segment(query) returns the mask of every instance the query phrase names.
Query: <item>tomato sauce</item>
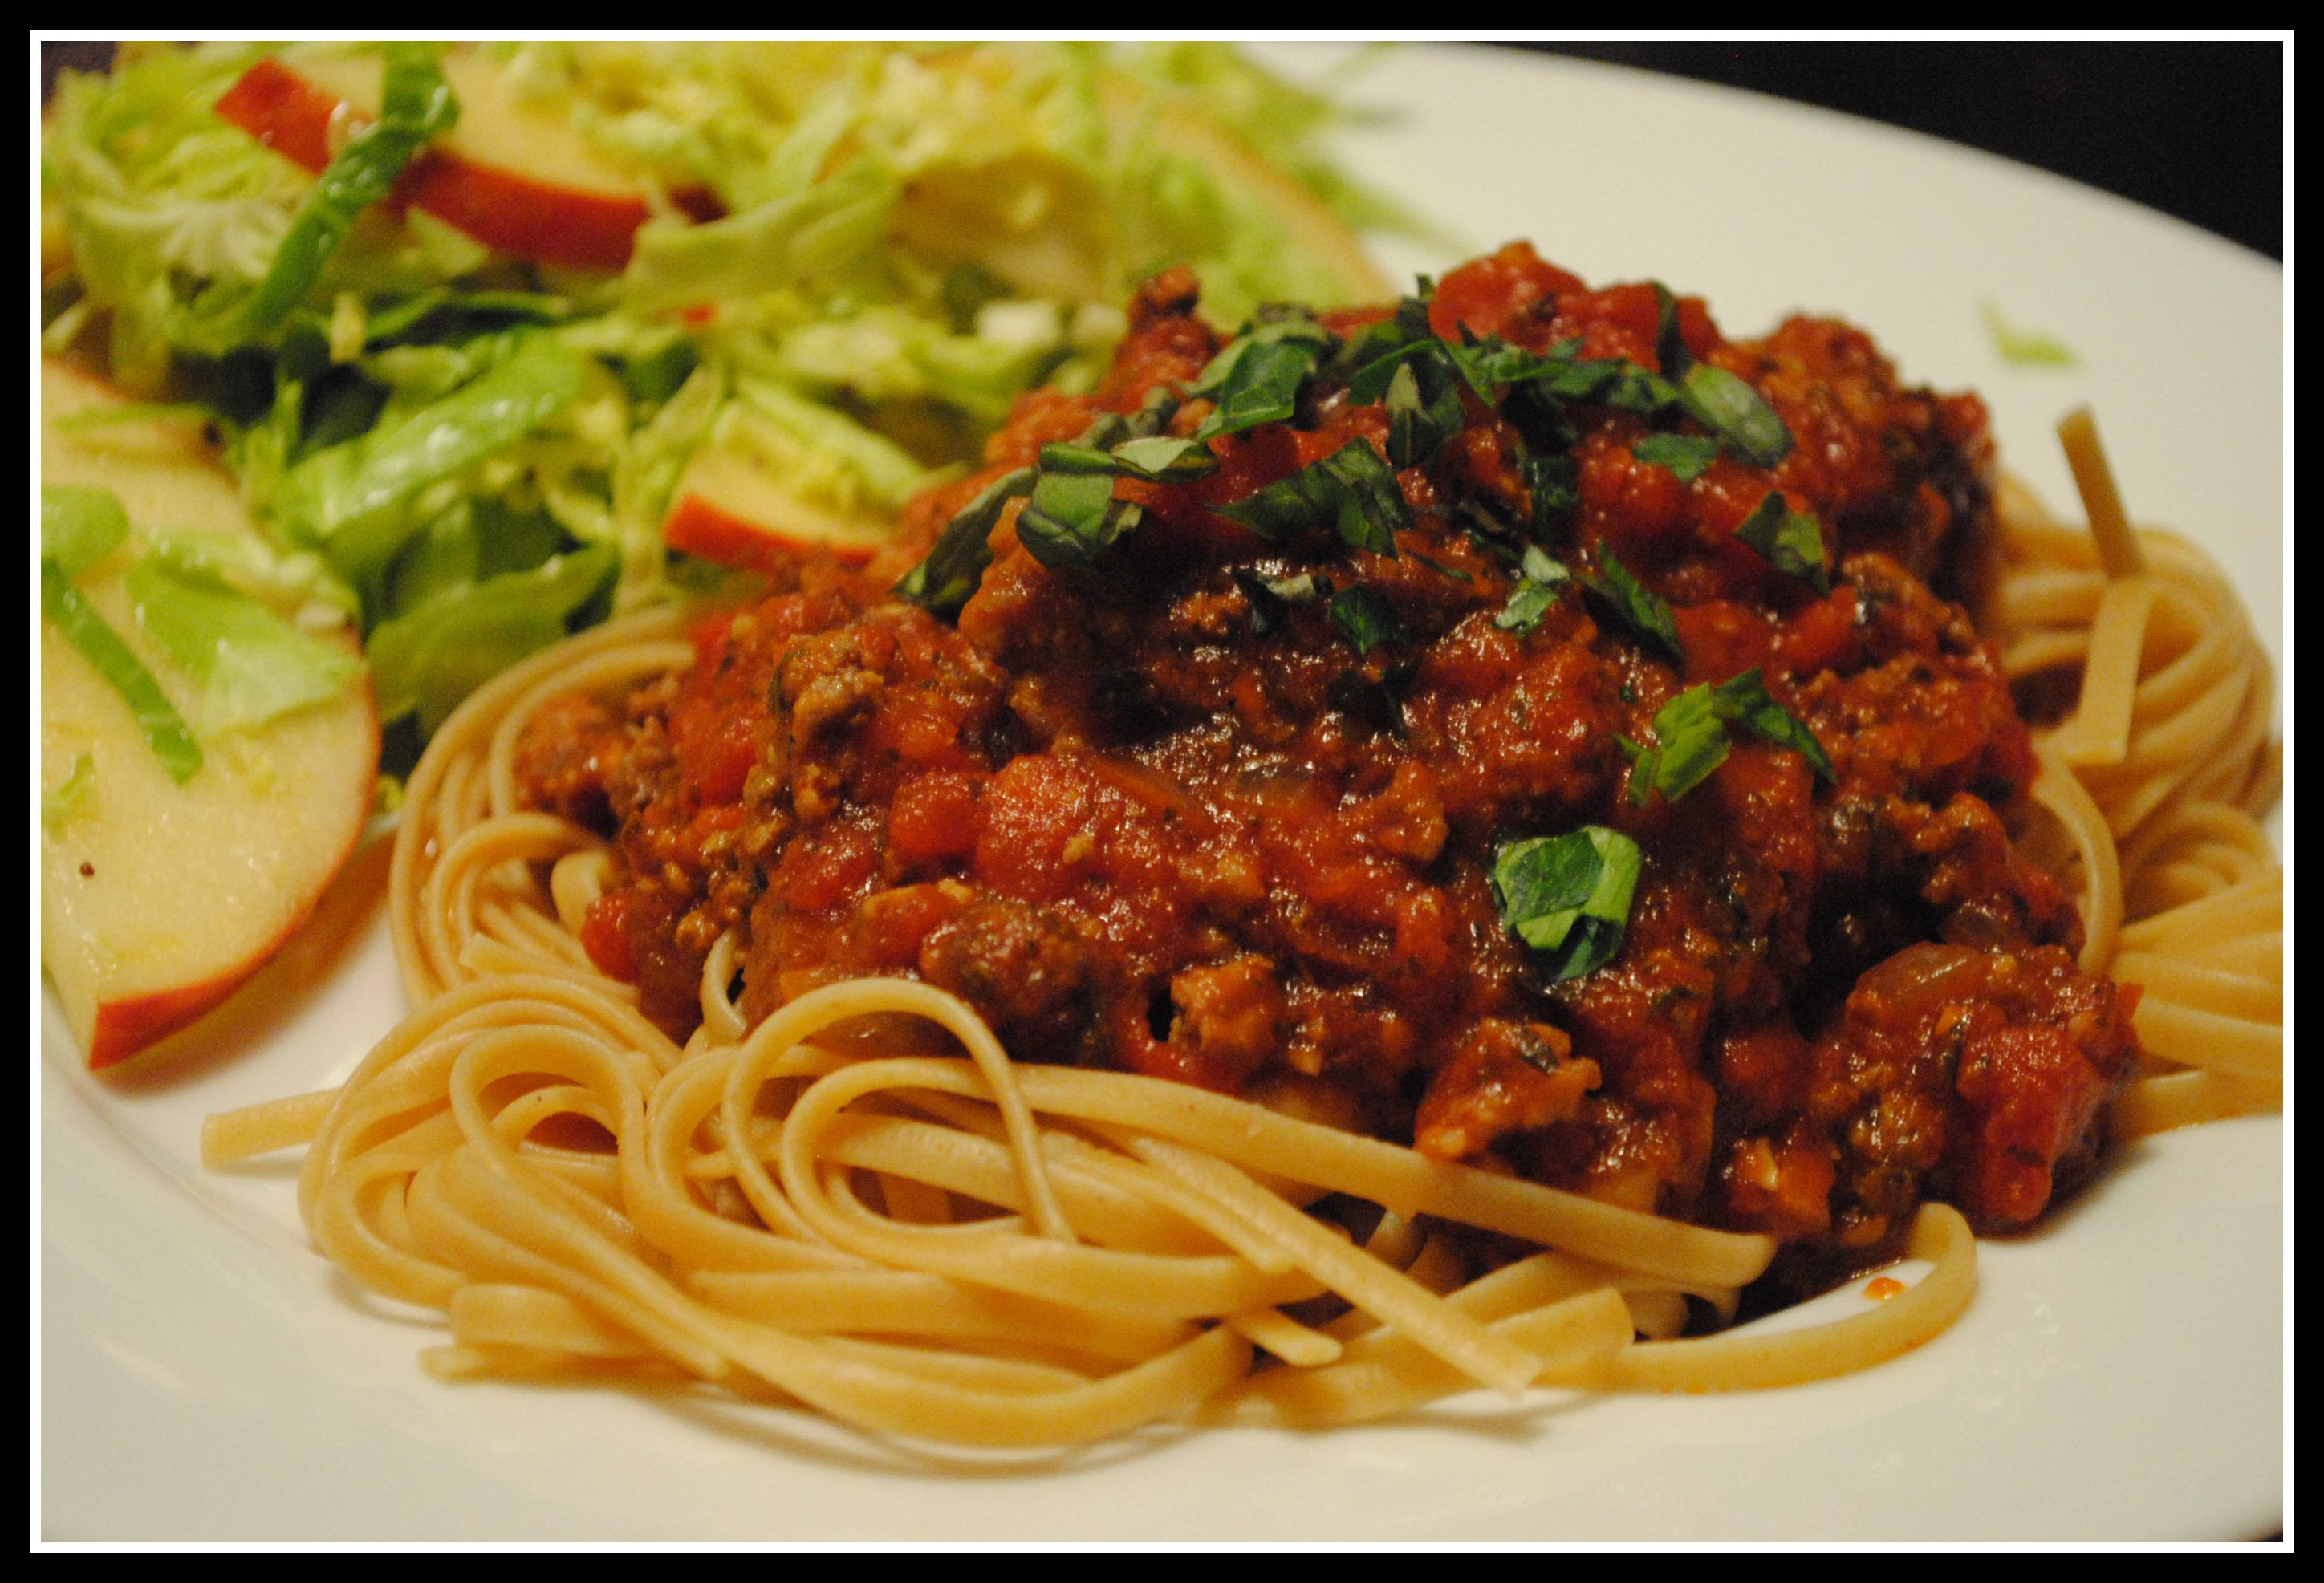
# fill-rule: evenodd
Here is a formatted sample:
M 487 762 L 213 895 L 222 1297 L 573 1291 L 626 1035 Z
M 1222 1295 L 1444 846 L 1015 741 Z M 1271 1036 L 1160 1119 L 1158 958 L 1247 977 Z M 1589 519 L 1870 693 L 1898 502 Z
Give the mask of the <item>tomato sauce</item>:
M 593 962 L 641 985 L 649 1013 L 683 1032 L 712 943 L 733 932 L 751 1017 L 818 983 L 871 972 L 920 976 L 974 1003 L 1021 1059 L 1106 1065 L 1201 1085 L 1646 1209 L 1773 1234 L 1822 1269 L 1892 1249 L 1922 1197 L 1948 1197 L 1987 1228 L 2024 1224 L 2089 1164 L 2132 1051 L 2131 995 L 2073 967 L 2080 925 L 2056 881 L 2015 857 L 2004 824 L 2035 766 L 1994 653 L 1940 594 L 1989 518 L 1990 445 L 1978 400 L 1905 388 L 1861 331 L 1797 318 L 1760 341 L 1728 341 L 1701 302 L 1637 283 L 1595 291 L 1518 244 L 1447 274 L 1426 308 L 1437 334 L 1659 369 L 1658 347 L 1747 382 L 1794 441 L 1772 467 L 1723 448 L 1689 480 L 1637 450 L 1670 424 L 1609 405 L 1571 402 L 1573 500 L 1545 547 L 1578 570 L 1616 558 L 1671 607 L 1683 662 L 1571 589 L 1528 629 L 1502 620 L 1519 575 L 1476 513 L 1524 511 L 1523 438 L 1509 412 L 1464 391 L 1459 430 L 1396 481 L 1409 512 L 1388 556 L 1317 528 L 1270 543 L 1218 510 L 1359 439 L 1387 454 L 1390 415 L 1321 377 L 1302 391 L 1297 418 L 1212 440 L 1218 469 L 1188 483 L 1117 481 L 1143 519 L 1090 570 L 1043 564 L 1003 511 L 976 591 L 949 620 L 888 593 L 985 483 L 1202 373 L 1222 346 L 1183 271 L 1145 287 L 1111 373 L 1093 392 L 1029 395 L 989 446 L 987 469 L 913 502 L 896 551 L 865 572 L 803 558 L 761 603 L 703 623 L 693 668 L 614 705 L 576 701 L 543 713 L 519 755 L 530 799 L 613 834 L 621 872 L 583 934 Z M 1558 980 L 1510 933 L 1489 875 L 1502 842 L 1591 825 L 1635 840 L 1643 861 L 1619 951 L 1595 970 Z M 1830 761 L 1738 731 L 1722 763 L 1682 796 L 1634 796 L 1629 753 L 1677 694 L 1751 670 Z M 1771 492 L 1813 520 L 1831 576 L 1826 592 L 1737 537 Z M 1361 651 L 1319 599 L 1260 609 L 1251 582 L 1309 575 L 1378 597 L 1394 629 Z M 1191 436 L 1211 401 L 1181 404 L 1167 432 Z M 1345 336 L 1385 314 L 1324 315 Z

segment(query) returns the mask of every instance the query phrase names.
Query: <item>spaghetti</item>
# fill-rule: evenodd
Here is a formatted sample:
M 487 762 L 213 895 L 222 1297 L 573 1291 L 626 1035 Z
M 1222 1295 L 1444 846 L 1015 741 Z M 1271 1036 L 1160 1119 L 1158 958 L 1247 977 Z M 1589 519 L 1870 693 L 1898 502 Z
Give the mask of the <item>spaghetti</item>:
M 2282 1105 L 2282 871 L 2259 820 L 2281 796 L 2281 749 L 2272 737 L 2272 669 L 2239 601 L 2208 556 L 2177 534 L 2128 525 L 2087 410 L 2067 418 L 2060 430 L 2091 522 L 2088 530 L 2054 520 L 2021 485 L 2005 485 L 2001 506 L 2003 571 L 1988 618 L 2012 684 L 2038 684 L 2061 673 L 2075 682 L 2076 705 L 2037 742 L 2043 768 L 2033 794 L 2057 823 L 2064 848 L 2051 857 L 2079 881 L 2087 937 L 2080 964 L 2144 989 L 2134 1020 L 2150 1065 L 2116 1102 L 2115 1132 L 2127 1137 Z
M 305 1142 L 300 1210 L 318 1247 L 371 1289 L 446 1314 L 451 1339 L 424 1359 L 439 1376 L 681 1377 L 810 1407 L 867 1431 L 998 1448 L 1085 1442 L 1164 1420 L 1307 1427 L 1370 1421 L 1476 1385 L 1702 1391 L 1776 1386 L 1869 1367 L 1941 1332 L 1975 1291 L 1975 1247 L 1962 1215 L 1941 1202 L 1920 1207 L 1904 1250 L 1932 1265 L 1914 1285 L 1831 1325 L 1688 1338 L 1691 1303 L 1727 1318 L 1776 1252 L 1775 1239 L 1662 1219 L 1147 1076 L 1015 1063 L 968 1005 L 922 981 L 863 978 L 808 990 L 752 1025 L 734 1001 L 735 940 L 720 940 L 700 975 L 700 1026 L 680 1045 L 640 1010 L 638 990 L 599 973 L 578 935 L 613 868 L 598 835 L 523 805 L 513 758 L 529 720 L 556 699 L 616 693 L 690 663 L 678 611 L 613 623 L 536 657 L 480 691 L 441 730 L 411 779 L 392 870 L 392 934 L 414 1011 L 337 1091 L 212 1118 L 202 1142 L 210 1164 Z M 2091 484 L 2092 535 L 2051 521 L 2020 492 L 2007 499 L 1997 622 L 2013 679 L 2079 672 L 2077 705 L 2043 740 L 2035 795 L 2089 925 L 2081 966 L 2145 986 L 2135 1023 L 2153 1065 L 2118 1101 L 2115 1128 L 2129 1136 L 2281 1103 L 2281 875 L 2255 818 L 2276 795 L 2267 664 L 2229 590 L 2200 552 L 2172 536 L 2131 529 Z M 1471 1228 L 1539 1248 L 1472 1280 L 1447 1227 Z M 2093 437 L 2069 429 L 2079 475 L 2103 477 Z
M 517 805 L 509 759 L 530 711 L 576 688 L 605 689 L 685 662 L 678 613 L 664 611 L 593 631 L 507 673 L 447 722 L 412 778 L 392 875 L 394 941 L 418 1008 L 338 1090 L 212 1118 L 202 1142 L 212 1165 L 305 1140 L 300 1208 L 319 1247 L 371 1289 L 447 1313 L 452 1339 L 425 1359 L 439 1376 L 671 1373 L 804 1404 L 864 1429 L 984 1447 L 1084 1442 L 1165 1418 L 1308 1426 L 1370 1420 L 1482 1383 L 1512 1394 L 1536 1384 L 1698 1391 L 1783 1385 L 1868 1367 L 1941 1331 L 1974 1290 L 1974 1247 L 1957 1210 L 1925 1206 L 1907 1252 L 1935 1265 L 1905 1296 L 1812 1330 L 1674 1340 L 1692 1296 L 1725 1313 L 1771 1258 L 1771 1240 L 1673 1221 L 1470 1167 L 1156 1078 L 1016 1064 L 961 1001 L 917 981 L 862 980 L 807 993 L 745 1033 L 727 993 L 732 953 L 712 953 L 700 1030 L 681 1048 L 637 1012 L 635 990 L 598 975 L 573 938 L 602 851 L 589 833 Z M 1545 1249 L 1466 1284 L 1434 1225 L 1448 1221 L 1526 1240 Z M 932 1026 L 967 1057 L 863 1054 L 865 1026 Z M 1363 1236 L 1306 1211 L 1325 1197 L 1374 1207 Z

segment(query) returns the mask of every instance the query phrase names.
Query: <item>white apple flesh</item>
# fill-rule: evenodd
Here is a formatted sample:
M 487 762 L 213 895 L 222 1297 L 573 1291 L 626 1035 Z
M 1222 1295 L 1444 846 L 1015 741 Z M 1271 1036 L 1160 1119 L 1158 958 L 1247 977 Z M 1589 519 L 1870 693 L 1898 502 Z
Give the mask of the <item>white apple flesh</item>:
M 662 531 L 670 548 L 745 570 L 761 569 L 779 558 L 822 550 L 853 566 L 867 563 L 895 537 L 891 519 L 832 508 L 808 500 L 776 481 L 755 447 L 728 440 L 714 440 L 694 455 L 682 474 Z
M 86 805 L 41 837 L 42 960 L 76 1038 L 93 1068 L 118 1062 L 201 1017 L 257 970 L 309 915 L 359 837 L 374 797 L 380 732 L 368 683 L 253 729 L 204 739 L 205 764 L 182 786 L 171 780 L 119 695 L 51 623 L 42 622 L 41 786 L 53 789 L 84 754 L 94 767 L 94 792 Z M 243 533 L 254 531 L 233 481 L 208 457 L 187 425 L 136 420 L 60 433 L 54 420 L 69 413 L 124 400 L 109 388 L 52 360 L 42 366 L 42 482 L 96 485 L 117 495 L 135 524 Z M 119 551 L 78 579 L 78 590 L 150 668 L 171 701 L 190 721 L 199 688 L 143 638 L 122 578 L 132 557 Z

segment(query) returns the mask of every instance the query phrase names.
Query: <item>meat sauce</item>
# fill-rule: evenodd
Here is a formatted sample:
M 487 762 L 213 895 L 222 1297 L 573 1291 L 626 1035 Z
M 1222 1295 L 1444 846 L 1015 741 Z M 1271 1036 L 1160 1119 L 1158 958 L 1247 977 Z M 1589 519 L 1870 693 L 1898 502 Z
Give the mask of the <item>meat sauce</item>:
M 2091 1162 L 2131 1054 L 2134 994 L 2075 968 L 2080 923 L 2057 882 L 2014 855 L 2002 819 L 2034 772 L 2030 741 L 1991 649 L 1938 594 L 1989 520 L 1990 443 L 1978 399 L 1903 388 L 1867 336 L 1839 322 L 1794 318 L 1761 341 L 1726 341 L 1702 304 L 1641 283 L 1593 290 L 1519 244 L 1447 274 L 1426 308 L 1436 334 L 1659 368 L 1658 347 L 1745 380 L 1794 439 L 1773 468 L 1723 450 L 1689 481 L 1636 453 L 1655 426 L 1617 405 L 1571 405 L 1573 503 L 1547 548 L 1579 569 L 1614 557 L 1672 606 L 1683 665 L 1571 588 L 1528 630 L 1499 621 L 1517 575 L 1465 502 L 1524 510 L 1523 443 L 1508 412 L 1465 391 L 1458 432 L 1396 481 L 1411 511 L 1389 557 L 1318 528 L 1274 543 L 1216 511 L 1360 437 L 1388 452 L 1388 411 L 1313 380 L 1295 419 L 1213 439 L 1218 470 L 1188 483 L 1115 483 L 1144 516 L 1092 569 L 1045 566 L 1019 540 L 1013 503 L 991 535 L 991 564 L 953 620 L 889 592 L 982 486 L 1163 389 L 1193 382 L 1222 347 L 1182 271 L 1148 284 L 1111 373 L 1093 392 L 1030 394 L 989 446 L 986 469 L 914 502 L 894 554 L 862 574 L 808 557 L 770 569 L 777 593 L 694 629 L 695 667 L 616 705 L 573 699 L 535 719 L 520 750 L 529 797 L 612 835 L 619 873 L 588 919 L 584 943 L 674 1033 L 694 1023 L 702 961 L 723 933 L 739 938 L 742 1008 L 753 1020 L 811 986 L 865 973 L 917 975 L 970 1000 L 1023 1059 L 1107 1066 L 1186 1081 L 1632 1206 L 1777 1237 L 1799 1270 L 1864 1262 L 1892 1247 L 1923 1196 L 1954 1201 L 1983 1229 L 2023 1226 Z M 1500 842 L 1591 825 L 1632 837 L 1644 859 L 1620 950 L 1597 970 L 1554 980 L 1503 922 L 1489 873 Z M 1680 691 L 1752 668 L 1830 759 L 1826 781 L 1799 750 L 1737 732 L 1724 762 L 1683 796 L 1632 798 L 1629 753 Z M 1362 652 L 1319 601 L 1254 610 L 1257 581 L 1316 572 L 1385 602 L 1394 630 Z M 1825 594 L 1736 536 L 1772 488 L 1818 523 L 1831 575 Z M 1383 309 L 1322 316 L 1342 336 L 1388 316 Z M 1213 404 L 1190 400 L 1167 431 L 1189 436 Z

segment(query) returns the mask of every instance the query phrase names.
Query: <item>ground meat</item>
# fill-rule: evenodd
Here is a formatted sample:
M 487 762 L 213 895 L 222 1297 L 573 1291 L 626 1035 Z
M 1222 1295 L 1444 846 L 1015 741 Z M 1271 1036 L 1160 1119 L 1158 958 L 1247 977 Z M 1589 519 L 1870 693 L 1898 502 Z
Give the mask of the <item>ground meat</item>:
M 908 506 L 896 550 L 861 573 L 808 557 L 761 604 L 703 622 L 692 670 L 612 708 L 576 703 L 542 712 L 520 747 L 519 777 L 533 804 L 613 827 L 620 872 L 584 935 L 599 964 L 639 981 L 649 1012 L 684 1033 L 703 954 L 727 932 L 742 945 L 744 1014 L 756 1018 L 813 985 L 866 972 L 915 974 L 967 999 L 1024 1058 L 1103 1064 L 1233 1092 L 1619 1202 L 1775 1235 L 1819 1269 L 1886 1252 L 1925 1195 L 1951 1196 L 1985 1226 L 2021 1225 L 2087 1166 L 2132 1052 L 2131 996 L 2073 967 L 2080 925 L 2057 882 L 2017 860 L 2001 818 L 2034 773 L 2030 740 L 1992 650 L 1937 591 L 1989 516 L 1990 446 L 1976 399 L 1907 389 L 1859 330 L 1803 318 L 1758 342 L 1728 342 L 1701 302 L 1642 283 L 1593 290 L 1517 245 L 1447 274 L 1425 311 L 1434 330 L 1563 358 L 1701 364 L 1747 381 L 1794 441 L 1773 467 L 1714 445 L 1684 478 L 1646 443 L 1701 426 L 1628 400 L 1452 397 L 1459 426 L 1395 480 L 1411 518 L 1393 546 L 1354 547 L 1327 520 L 1268 539 L 1221 511 L 1354 445 L 1405 455 L 1389 410 L 1351 395 L 1332 362 L 1300 390 L 1296 419 L 1210 437 L 1216 470 L 1186 483 L 1116 482 L 1139 524 L 1093 567 L 1047 564 L 1020 538 L 1013 500 L 986 538 L 991 562 L 956 613 L 917 609 L 890 591 L 979 491 L 1059 443 L 1176 393 L 1167 432 L 1191 437 L 1213 404 L 1188 392 L 1222 346 L 1182 271 L 1141 290 L 1114 366 L 1092 391 L 1030 394 L 987 446 L 987 465 Z M 1641 860 L 1618 952 L 1561 980 L 1507 927 L 1492 874 L 1506 842 L 1589 825 L 1636 842 Z M 1645 795 L 1632 759 L 1674 698 L 1748 672 L 1819 750 L 1730 728 L 1726 754 L 1683 796 Z M 1769 499 L 1813 520 L 1826 576 L 1785 572 L 1737 532 Z M 1580 577 L 1511 620 L 1524 547 Z M 1668 605 L 1674 642 L 1651 637 L 1609 577 L 1616 566 Z M 1342 310 L 1322 321 L 1341 336 L 1382 322 L 1387 310 Z M 1357 642 L 1348 601 L 1360 594 L 1374 630 Z
M 1047 1060 L 1070 1059 L 1088 1036 L 1091 1008 L 1089 950 L 1070 921 L 1059 913 L 1006 899 L 973 903 L 931 928 L 920 945 L 916 962 L 921 978 L 965 999 L 1016 1049 Z

